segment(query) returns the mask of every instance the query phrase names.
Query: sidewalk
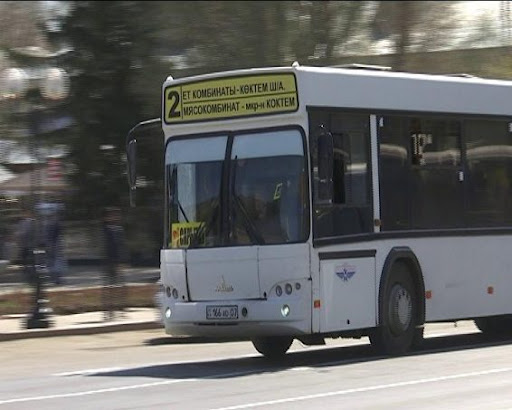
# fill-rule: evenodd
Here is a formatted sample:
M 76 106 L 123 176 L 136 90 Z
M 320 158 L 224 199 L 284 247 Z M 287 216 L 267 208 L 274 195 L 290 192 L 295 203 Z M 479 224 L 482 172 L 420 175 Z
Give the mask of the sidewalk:
M 131 307 L 127 308 L 123 317 L 108 321 L 104 321 L 103 312 L 99 311 L 76 314 L 61 315 L 49 314 L 50 327 L 43 329 L 26 329 L 27 314 L 0 315 L 0 341 L 67 335 L 81 335 L 125 331 L 152 329 L 163 329 L 163 325 L 160 320 L 157 308 L 137 308 Z M 99 287 L 103 285 L 101 266 L 71 266 L 66 274 L 64 286 L 54 286 L 50 284 L 46 286 L 46 292 L 57 292 L 73 290 L 85 290 Z M 0 275 L 0 295 L 27 289 L 27 284 L 23 281 L 22 272 L 19 267 L 11 266 Z M 125 279 L 128 286 L 137 286 L 155 283 L 159 276 L 159 270 L 155 268 L 137 268 L 133 267 L 125 270 Z
M 64 286 L 54 286 L 50 284 L 45 285 L 49 288 L 56 288 L 60 289 L 69 288 L 81 288 L 98 286 L 102 286 L 104 282 L 103 275 L 103 268 L 98 265 L 70 265 L 66 273 L 62 278 Z M 0 293 L 5 292 L 14 291 L 27 286 L 23 273 L 22 267 L 17 265 L 9 265 L 0 272 Z M 160 275 L 159 267 L 129 267 L 123 270 L 124 281 L 128 284 L 143 284 L 154 283 L 159 279 Z
M 0 316 L 0 341 L 14 340 L 32 338 L 77 335 L 83 335 L 124 331 L 155 329 L 163 329 L 163 325 L 160 321 L 157 309 L 153 308 L 128 308 L 124 313 L 123 317 L 108 321 L 104 321 L 103 312 L 90 312 L 78 314 L 66 315 L 49 315 L 50 327 L 45 329 L 27 329 L 26 326 L 27 315 L 8 315 Z

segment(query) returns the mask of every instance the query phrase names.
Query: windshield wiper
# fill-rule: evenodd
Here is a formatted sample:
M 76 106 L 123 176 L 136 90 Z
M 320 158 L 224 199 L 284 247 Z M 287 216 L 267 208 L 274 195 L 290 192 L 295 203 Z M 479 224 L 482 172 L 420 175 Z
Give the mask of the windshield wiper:
M 233 192 L 232 194 L 236 205 L 237 205 L 239 210 L 243 217 L 242 219 L 244 227 L 250 238 L 252 243 L 261 244 L 266 244 L 263 238 L 255 226 L 253 222 L 248 214 L 246 209 L 239 197 Z
M 215 198 L 214 202 L 211 207 L 212 209 L 212 214 L 209 219 L 206 223 L 202 223 L 200 227 L 195 232 L 192 237 L 190 241 L 189 249 L 197 246 L 198 242 L 201 237 L 206 237 L 210 231 L 220 212 L 218 212 L 219 206 L 219 202 L 218 198 Z
M 188 224 L 189 220 L 179 200 L 180 199 L 176 197 L 175 192 L 177 173 L 177 167 L 173 166 L 171 175 L 169 177 L 169 190 L 168 188 L 170 203 L 172 204 L 176 203 L 178 206 L 178 208 L 182 214 Z

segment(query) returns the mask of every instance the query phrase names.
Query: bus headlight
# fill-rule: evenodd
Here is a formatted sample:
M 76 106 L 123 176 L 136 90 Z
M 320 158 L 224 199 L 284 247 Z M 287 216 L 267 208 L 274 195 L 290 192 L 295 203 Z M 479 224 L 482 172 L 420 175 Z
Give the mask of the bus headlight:
M 276 294 L 277 296 L 281 296 L 283 291 L 282 290 L 281 286 L 277 285 L 279 286 L 276 286 Z
M 290 312 L 290 307 L 286 304 L 282 306 L 281 311 L 282 316 L 285 317 L 289 316 Z
M 291 294 L 293 289 L 291 284 L 289 283 L 288 282 L 285 286 L 285 291 L 287 295 L 290 295 Z
M 178 299 L 178 292 L 176 288 L 173 288 L 172 293 L 172 297 L 173 295 L 174 299 Z

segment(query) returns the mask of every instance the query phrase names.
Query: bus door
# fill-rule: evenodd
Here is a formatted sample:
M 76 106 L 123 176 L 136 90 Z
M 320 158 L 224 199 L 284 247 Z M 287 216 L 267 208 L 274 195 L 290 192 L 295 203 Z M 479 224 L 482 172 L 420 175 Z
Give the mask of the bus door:
M 313 296 L 320 301 L 319 316 L 314 328 L 326 332 L 375 326 L 376 320 L 376 289 L 375 250 L 367 250 L 367 246 L 362 240 L 365 234 L 374 233 L 372 186 L 370 152 L 370 115 L 364 114 L 315 109 L 310 111 L 310 128 L 314 186 L 314 216 L 313 220 L 314 244 L 318 251 L 319 261 L 319 275 L 313 289 L 319 288 L 319 295 Z M 327 173 L 333 185 L 326 188 L 324 171 L 322 167 L 326 157 L 319 132 L 331 139 L 332 150 L 332 170 Z M 356 249 L 350 242 L 350 237 L 358 237 Z M 326 244 L 330 248 L 324 251 Z

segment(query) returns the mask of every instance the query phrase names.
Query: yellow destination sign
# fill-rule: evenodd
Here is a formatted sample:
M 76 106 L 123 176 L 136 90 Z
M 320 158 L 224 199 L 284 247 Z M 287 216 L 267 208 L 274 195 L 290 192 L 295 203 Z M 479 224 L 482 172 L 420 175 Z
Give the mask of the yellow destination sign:
M 164 94 L 165 123 L 175 123 L 213 120 L 249 116 L 293 112 L 297 110 L 299 104 L 295 77 L 293 73 L 256 75 L 233 77 L 189 83 L 167 87 Z
M 202 226 L 204 222 L 188 222 L 186 223 L 173 223 L 171 229 L 171 248 L 186 248 L 190 246 L 190 243 L 193 237 L 196 233 Z M 205 240 L 204 236 L 199 238 L 197 244 L 204 244 Z

